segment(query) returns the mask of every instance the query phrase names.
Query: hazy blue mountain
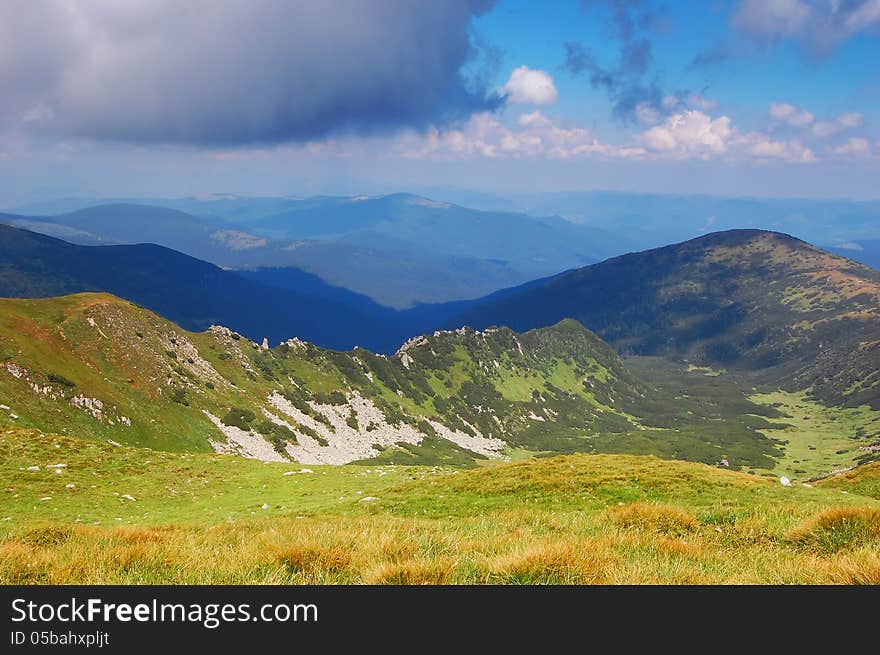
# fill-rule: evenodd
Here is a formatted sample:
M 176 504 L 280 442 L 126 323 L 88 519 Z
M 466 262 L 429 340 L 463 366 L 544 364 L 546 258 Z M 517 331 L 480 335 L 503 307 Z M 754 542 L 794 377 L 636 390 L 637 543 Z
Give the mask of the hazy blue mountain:
M 437 303 L 460 299 L 478 298 L 499 289 L 517 285 L 556 270 L 529 269 L 523 270 L 510 263 L 502 261 L 445 255 L 409 243 L 397 241 L 391 238 L 377 238 L 372 234 L 359 234 L 364 240 L 344 237 L 339 239 L 300 241 L 287 255 L 287 261 L 292 265 L 314 274 L 330 283 L 369 296 L 381 304 L 402 308 L 411 307 L 420 303 Z
M 814 243 L 832 243 L 861 239 L 880 239 L 880 201 L 854 201 L 846 199 L 790 199 L 658 194 L 599 191 L 516 194 L 494 194 L 458 189 L 433 189 L 434 194 L 472 207 L 493 211 L 522 212 L 538 216 L 558 214 L 572 221 L 599 228 L 613 234 L 622 234 L 642 248 L 652 248 L 697 237 L 710 232 L 742 228 L 761 229 L 785 232 Z
M 271 268 L 244 269 L 233 271 L 238 275 L 261 284 L 306 294 L 317 297 L 335 301 L 357 309 L 366 314 L 384 316 L 388 314 L 389 308 L 376 302 L 368 296 L 354 292 L 346 288 L 329 284 L 319 277 L 300 269 L 291 267 L 275 267 Z
M 88 198 L 71 198 L 51 199 L 32 202 L 9 208 L 10 213 L 31 216 L 53 216 L 104 205 L 143 205 L 177 210 L 216 222 L 242 222 L 279 213 L 300 200 L 296 198 L 280 197 L 245 197 L 232 194 L 207 194 L 201 196 L 176 198 L 142 197 Z
M 213 324 L 222 324 L 257 340 L 267 337 L 274 343 L 294 336 L 336 349 L 348 349 L 360 344 L 381 351 L 393 350 L 410 334 L 381 315 L 366 314 L 347 304 L 329 298 L 266 285 L 172 250 L 152 244 L 108 246 L 82 246 L 0 224 L 0 297 L 47 297 L 85 291 L 106 291 L 140 304 L 189 329 L 202 330 Z M 394 317 L 395 311 L 386 310 L 387 317 Z
M 629 243 L 601 231 L 578 226 L 559 218 L 535 218 L 513 213 L 480 212 L 411 195 L 399 194 L 385 197 L 243 198 L 221 196 L 163 201 L 178 208 L 119 203 L 94 206 L 54 216 L 5 216 L 4 222 L 83 245 L 155 243 L 229 269 L 298 268 L 322 279 L 327 284 L 365 295 L 377 303 L 400 308 L 474 298 L 626 251 Z M 262 211 L 275 211 L 285 206 L 287 211 L 255 219 Z M 183 211 L 179 207 L 204 212 L 199 215 Z M 205 213 L 219 208 L 222 217 Z
M 35 201 L 22 204 L 7 208 L 10 214 L 39 217 L 57 215 L 103 204 L 123 202 L 122 200 L 102 200 L 95 198 L 75 197 L 77 198 L 58 198 Z
M 495 214 L 527 214 L 534 217 L 561 216 L 569 221 L 597 229 L 618 241 L 605 245 L 597 234 L 595 259 L 599 260 L 638 248 L 650 248 L 688 239 L 713 231 L 742 228 L 782 231 L 815 243 L 836 244 L 862 239 L 880 239 L 880 201 L 853 201 L 845 199 L 777 199 L 696 195 L 650 194 L 607 191 L 497 194 L 445 187 L 419 190 L 425 195 L 444 200 L 467 212 Z M 191 198 L 70 199 L 52 200 L 25 205 L 10 211 L 33 216 L 46 216 L 109 203 L 143 204 L 176 209 L 220 224 L 233 223 L 244 225 L 265 221 L 270 224 L 279 219 L 282 226 L 288 223 L 287 219 L 297 214 L 303 221 L 302 228 L 312 234 L 339 233 L 339 229 L 354 230 L 360 223 L 346 219 L 381 219 L 385 209 L 396 204 L 395 212 L 419 206 L 420 197 L 404 194 L 358 198 L 338 196 L 297 197 L 244 197 L 231 194 L 210 194 Z M 322 215 L 336 227 L 322 226 Z M 366 208 L 351 206 L 366 203 Z
M 364 231 L 416 245 L 421 248 L 449 255 L 498 260 L 525 269 L 549 272 L 603 259 L 626 250 L 630 242 L 601 230 L 573 224 L 557 217 L 537 218 L 509 212 L 484 212 L 408 194 L 395 194 L 381 197 L 327 198 L 308 199 L 286 212 L 251 222 L 248 228 L 267 236 L 293 239 L 324 238 L 345 235 L 351 241 L 356 241 L 359 233 Z

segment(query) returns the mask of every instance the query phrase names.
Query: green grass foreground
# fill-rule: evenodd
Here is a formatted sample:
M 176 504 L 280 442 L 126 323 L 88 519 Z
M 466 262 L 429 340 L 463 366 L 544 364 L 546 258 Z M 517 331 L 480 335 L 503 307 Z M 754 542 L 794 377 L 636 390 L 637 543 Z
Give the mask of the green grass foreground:
M 231 584 L 342 583 L 490 583 L 706 584 L 711 583 L 880 583 L 880 464 L 871 464 L 815 485 L 785 487 L 775 480 L 705 465 L 640 456 L 574 454 L 464 470 L 439 467 L 349 465 L 338 467 L 256 462 L 231 456 L 171 453 L 112 445 L 34 431 L 0 430 L 0 584 L 144 583 Z

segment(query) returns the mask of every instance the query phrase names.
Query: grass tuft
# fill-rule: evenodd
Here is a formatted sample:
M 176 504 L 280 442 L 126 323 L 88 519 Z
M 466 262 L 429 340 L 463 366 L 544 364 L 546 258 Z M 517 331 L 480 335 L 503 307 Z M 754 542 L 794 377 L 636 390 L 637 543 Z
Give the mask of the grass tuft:
M 880 541 L 880 510 L 872 508 L 831 508 L 823 511 L 796 527 L 789 535 L 790 540 L 804 548 L 824 553 L 835 553 L 842 550 L 862 546 Z
M 696 519 L 689 513 L 677 507 L 664 504 L 655 504 L 638 502 L 609 510 L 609 514 L 611 521 L 624 528 L 658 533 L 666 535 L 680 535 L 688 533 L 696 529 L 699 525 Z

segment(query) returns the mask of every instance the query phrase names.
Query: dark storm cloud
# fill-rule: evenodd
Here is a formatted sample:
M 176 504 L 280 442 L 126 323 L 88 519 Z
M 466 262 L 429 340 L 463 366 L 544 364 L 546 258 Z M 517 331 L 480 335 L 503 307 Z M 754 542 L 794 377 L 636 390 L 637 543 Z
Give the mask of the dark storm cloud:
M 8 0 L 0 6 L 0 127 L 26 127 L 39 132 L 107 140 L 225 145 L 303 141 L 342 132 L 365 133 L 451 122 L 499 105 L 501 99 L 488 92 L 480 78 L 465 80 L 460 70 L 475 54 L 469 34 L 471 18 L 488 10 L 495 0 L 447 0 L 417 4 L 408 0 L 360 0 L 346 3 L 315 0 L 186 0 L 149 0 L 121 3 L 104 0 Z
M 577 42 L 565 42 L 565 60 L 563 66 L 573 75 L 586 75 L 592 87 L 605 89 L 611 101 L 614 115 L 624 120 L 634 120 L 636 109 L 639 105 L 647 105 L 660 112 L 662 108 L 663 91 L 652 76 L 653 60 L 652 44 L 648 34 L 660 21 L 660 15 L 642 0 L 583 0 L 582 4 L 587 11 L 604 9 L 607 13 L 606 26 L 610 37 L 619 44 L 617 61 L 611 66 L 601 64 L 589 47 Z

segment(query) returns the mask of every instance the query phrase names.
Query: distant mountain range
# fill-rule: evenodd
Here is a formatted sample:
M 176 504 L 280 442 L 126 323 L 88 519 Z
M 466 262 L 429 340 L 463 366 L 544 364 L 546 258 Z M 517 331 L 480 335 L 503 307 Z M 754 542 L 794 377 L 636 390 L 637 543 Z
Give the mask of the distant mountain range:
M 540 216 L 559 215 L 573 222 L 597 228 L 616 235 L 625 235 L 634 246 L 628 250 L 653 248 L 694 238 L 712 232 L 747 228 L 783 232 L 824 247 L 864 239 L 877 239 L 880 222 L 880 200 L 857 201 L 845 199 L 761 198 L 615 192 L 605 191 L 490 194 L 448 189 L 431 189 L 430 193 L 468 206 L 486 210 L 517 212 Z
M 629 242 L 598 229 L 576 225 L 557 217 L 537 218 L 515 213 L 482 212 L 405 194 L 378 197 L 322 197 L 306 199 L 264 199 L 167 202 L 168 206 L 118 203 L 84 207 L 56 215 L 1 215 L 3 222 L 82 245 L 155 243 L 229 269 L 294 268 L 316 275 L 329 284 L 346 288 L 395 308 L 479 297 L 498 290 L 599 260 L 626 250 Z M 60 202 L 30 208 L 47 210 L 59 209 L 76 204 Z M 181 207 L 202 212 L 198 215 L 181 211 Z

